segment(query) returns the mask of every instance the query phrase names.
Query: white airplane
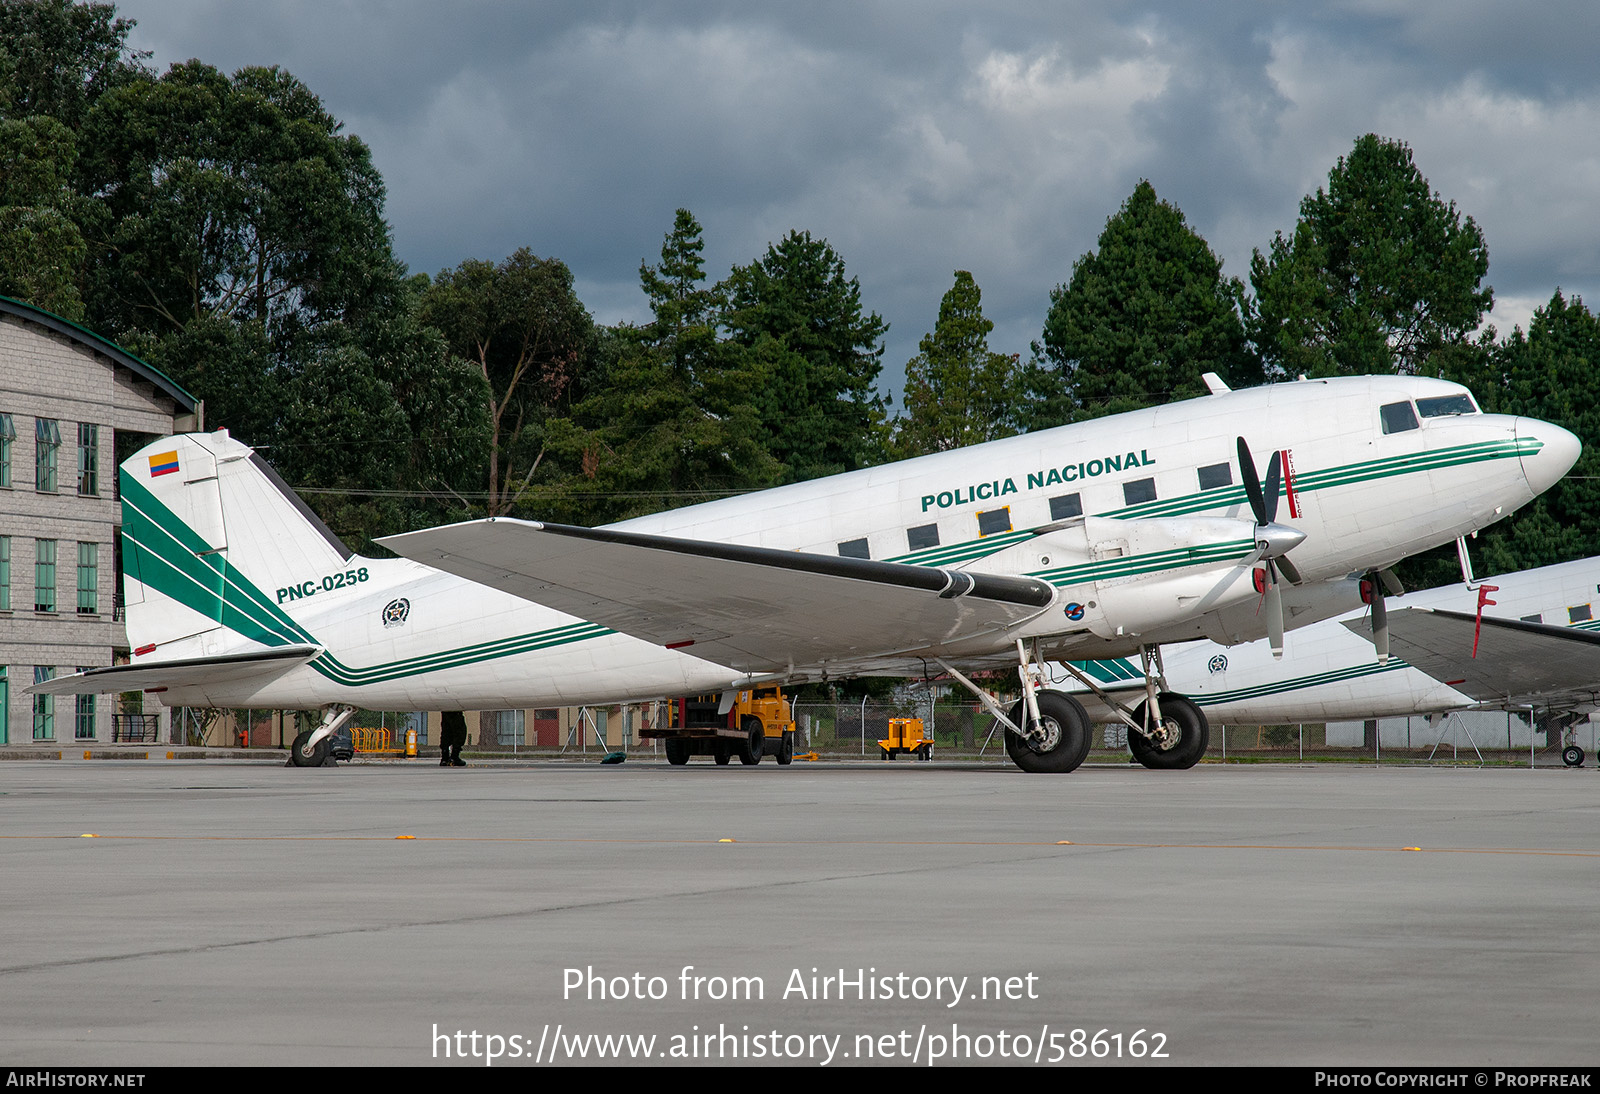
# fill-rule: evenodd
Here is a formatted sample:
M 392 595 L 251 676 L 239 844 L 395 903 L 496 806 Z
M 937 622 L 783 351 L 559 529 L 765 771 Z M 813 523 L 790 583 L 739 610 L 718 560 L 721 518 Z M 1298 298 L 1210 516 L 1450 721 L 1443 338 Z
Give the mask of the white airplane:
M 34 686 L 49 692 L 154 690 L 170 705 L 322 709 L 323 721 L 290 748 L 295 763 L 323 763 L 329 736 L 355 709 L 477 709 L 627 702 L 862 675 L 929 675 L 937 664 L 969 687 L 1006 724 L 1008 753 L 1026 771 L 1072 771 L 1088 753 L 1090 721 L 1076 698 L 1037 686 L 1043 660 L 1144 656 L 1146 703 L 1130 723 L 1153 766 L 1192 766 L 1209 739 L 1204 713 L 1181 694 L 1158 694 L 1160 645 L 1202 638 L 1242 642 L 1335 615 L 1359 603 L 1358 576 L 1495 522 L 1557 481 L 1578 458 L 1580 441 L 1565 429 L 1532 419 L 1481 414 L 1462 386 L 1418 377 L 1362 377 L 1292 382 L 1233 393 L 1212 375 L 1209 396 L 593 528 L 494 518 L 407 533 L 381 541 L 402 559 L 357 558 L 337 540 L 252 450 L 222 433 L 158 440 L 122 464 L 125 593 L 132 662 Z M 964 673 L 1012 666 L 1022 675 L 1024 698 L 1008 714 Z M 1264 486 L 1244 435 L 1271 452 Z M 1275 520 L 1282 496 L 1293 526 Z
M 1600 711 L 1600 621 L 1593 610 L 1600 601 L 1600 556 L 1404 594 L 1401 609 L 1387 611 L 1392 656 L 1381 660 L 1375 651 L 1371 609 L 1363 608 L 1298 631 L 1292 656 L 1277 661 L 1264 641 L 1226 648 L 1209 642 L 1189 644 L 1164 657 L 1168 685 L 1186 695 L 1211 718 L 1238 724 L 1317 722 L 1434 714 L 1473 709 L 1544 709 L 1575 717 Z M 1144 687 L 1136 665 L 1124 659 L 1076 664 L 1112 698 L 1138 696 Z M 1096 724 L 1119 720 L 1103 699 L 1085 690 L 1080 697 Z M 1047 667 L 1049 681 L 1079 689 L 1069 668 L 1055 664 Z M 1569 741 L 1563 755 L 1569 765 L 1583 762 L 1582 750 Z

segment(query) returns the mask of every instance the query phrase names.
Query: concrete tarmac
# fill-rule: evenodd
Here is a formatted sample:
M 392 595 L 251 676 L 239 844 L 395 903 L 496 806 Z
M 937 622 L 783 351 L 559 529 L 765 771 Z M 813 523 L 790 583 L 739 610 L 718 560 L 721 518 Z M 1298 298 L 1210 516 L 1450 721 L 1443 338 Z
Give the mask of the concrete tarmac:
M 122 1067 L 183 1064 L 462 1065 L 597 1062 L 806 1064 L 951 1063 L 1587 1066 L 1595 1064 L 1594 995 L 1600 980 L 1600 784 L 1592 770 L 1482 770 L 1324 766 L 1201 767 L 1183 773 L 1094 765 L 1067 776 L 1026 775 L 1007 766 L 900 763 L 671 767 L 637 759 L 620 766 L 555 764 L 446 770 L 418 761 L 300 771 L 241 761 L 0 764 L 0 1065 Z

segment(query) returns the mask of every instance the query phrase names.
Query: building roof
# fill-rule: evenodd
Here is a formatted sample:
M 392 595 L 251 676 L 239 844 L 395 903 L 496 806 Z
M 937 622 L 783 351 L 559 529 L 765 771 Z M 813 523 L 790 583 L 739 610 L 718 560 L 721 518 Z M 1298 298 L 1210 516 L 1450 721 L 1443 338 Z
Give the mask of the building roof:
M 126 368 L 142 379 L 151 383 L 174 400 L 184 411 L 193 412 L 199 400 L 159 370 L 106 339 L 79 325 L 28 303 L 0 295 L 0 315 L 7 314 L 41 325 L 87 348 L 111 358 L 116 364 Z

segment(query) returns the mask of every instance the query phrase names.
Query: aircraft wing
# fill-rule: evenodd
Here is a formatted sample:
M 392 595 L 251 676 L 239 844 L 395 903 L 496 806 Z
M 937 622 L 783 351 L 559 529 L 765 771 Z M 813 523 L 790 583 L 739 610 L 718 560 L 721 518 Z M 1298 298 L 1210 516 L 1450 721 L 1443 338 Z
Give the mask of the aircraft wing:
M 1054 588 L 1044 581 L 610 530 L 491 518 L 403 534 L 378 541 L 405 557 L 636 637 L 750 673 L 812 669 L 937 650 L 953 642 L 992 632 L 1036 615 L 1054 602 Z
M 1388 612 L 1391 653 L 1432 677 L 1481 702 L 1514 705 L 1579 699 L 1600 691 L 1600 635 L 1579 629 L 1484 616 L 1475 659 L 1473 654 L 1475 615 L 1439 609 L 1408 608 Z M 1371 640 L 1366 619 L 1343 621 L 1352 632 Z
M 173 689 L 231 683 L 258 677 L 269 678 L 281 675 L 307 662 L 321 651 L 316 646 L 293 646 L 251 653 L 97 668 L 29 686 L 24 691 L 43 694 L 90 694 L 152 689 Z

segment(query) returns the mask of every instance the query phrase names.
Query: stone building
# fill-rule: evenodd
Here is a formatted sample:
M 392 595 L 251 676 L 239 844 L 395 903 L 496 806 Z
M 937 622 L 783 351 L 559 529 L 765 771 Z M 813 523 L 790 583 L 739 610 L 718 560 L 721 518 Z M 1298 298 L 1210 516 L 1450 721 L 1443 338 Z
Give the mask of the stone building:
M 120 508 L 116 470 L 122 458 L 156 437 L 203 428 L 202 408 L 192 395 L 149 365 L 89 331 L 25 303 L 0 297 L 0 745 L 65 751 L 83 743 L 106 743 L 145 723 L 114 717 L 112 696 L 30 696 L 24 689 L 35 681 L 126 660 L 128 650 L 120 605 Z

